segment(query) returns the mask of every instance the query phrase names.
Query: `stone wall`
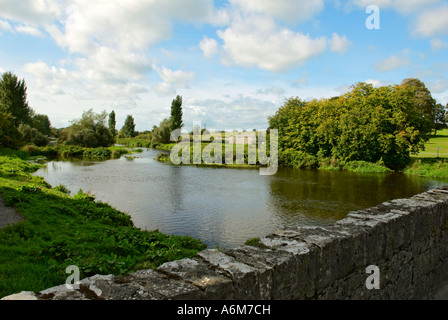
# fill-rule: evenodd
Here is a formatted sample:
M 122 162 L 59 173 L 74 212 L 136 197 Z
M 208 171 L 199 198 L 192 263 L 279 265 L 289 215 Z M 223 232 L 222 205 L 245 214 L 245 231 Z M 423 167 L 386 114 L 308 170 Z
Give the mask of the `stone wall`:
M 389 201 L 375 207 L 350 213 L 343 219 L 328 227 L 304 227 L 276 232 L 260 239 L 259 247 L 243 246 L 223 252 L 216 250 L 204 250 L 192 259 L 186 259 L 166 263 L 155 270 L 142 270 L 123 277 L 107 276 L 96 276 L 82 280 L 76 290 L 67 289 L 65 285 L 45 290 L 38 293 L 26 292 L 10 296 L 5 299 L 104 299 L 122 300 L 133 299 L 238 300 L 285 299 L 429 299 L 448 279 L 448 223 L 448 188 L 438 188 L 410 198 Z M 366 272 L 366 268 L 371 265 L 379 267 L 379 289 L 368 289 L 365 282 L 372 275 Z

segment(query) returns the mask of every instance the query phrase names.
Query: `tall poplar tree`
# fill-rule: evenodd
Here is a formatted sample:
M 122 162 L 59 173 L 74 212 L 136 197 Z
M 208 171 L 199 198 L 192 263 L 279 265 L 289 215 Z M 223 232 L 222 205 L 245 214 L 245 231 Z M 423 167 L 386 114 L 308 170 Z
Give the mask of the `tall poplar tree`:
M 132 138 L 136 136 L 134 119 L 132 115 L 128 115 L 125 121 L 124 125 L 121 130 L 121 134 L 126 138 Z
M 109 114 L 108 125 L 109 129 L 113 137 L 115 138 L 116 134 L 116 115 L 114 111 L 113 111 Z
M 177 95 L 177 97 L 172 101 L 171 108 L 170 127 L 171 131 L 173 131 L 177 129 L 181 129 L 184 126 L 182 118 L 183 116 L 182 105 L 183 101 L 181 96 Z

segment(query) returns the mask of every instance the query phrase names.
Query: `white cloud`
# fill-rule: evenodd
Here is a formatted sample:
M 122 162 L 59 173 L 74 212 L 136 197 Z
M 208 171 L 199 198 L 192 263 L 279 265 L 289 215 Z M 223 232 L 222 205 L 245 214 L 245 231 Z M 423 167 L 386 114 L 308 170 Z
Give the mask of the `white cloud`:
M 437 51 L 440 50 L 442 50 L 448 47 L 448 43 L 445 42 L 440 39 L 432 39 L 430 43 L 432 48 Z
M 365 80 L 365 83 L 370 84 L 377 88 L 380 87 L 391 85 L 391 83 L 387 81 L 376 79 L 369 79 Z
M 338 34 L 334 33 L 333 32 L 333 36 L 331 40 L 330 50 L 333 52 L 343 53 L 347 51 L 349 46 L 352 44 L 351 41 L 349 41 L 345 35 L 343 36 L 339 36 Z
M 175 86 L 179 88 L 188 88 L 191 83 L 195 80 L 195 76 L 194 72 L 188 72 L 180 70 L 176 70 L 174 71 L 167 68 L 163 66 L 162 68 L 158 68 L 157 66 L 154 66 L 154 68 L 158 73 L 162 80 L 167 83 Z
M 296 79 L 291 82 L 291 86 L 295 88 L 300 88 L 304 85 L 308 84 L 308 80 L 307 80 L 306 76 L 303 76 L 303 77 Z
M 267 128 L 267 120 L 269 116 L 273 115 L 278 108 L 277 104 L 271 101 L 262 100 L 243 95 L 239 95 L 239 97 L 226 101 L 217 99 L 202 99 L 190 98 L 184 99 L 184 122 L 187 126 L 195 121 L 199 121 L 207 123 L 207 128 L 213 129 L 224 130 L 230 129 L 249 130 L 254 128 L 259 129 Z
M 280 96 L 285 94 L 287 92 L 282 88 L 277 86 L 273 86 L 268 88 L 263 89 L 259 89 L 255 92 L 258 94 L 263 95 L 269 95 Z
M 270 0 L 230 0 L 230 3 L 234 6 L 246 12 L 266 14 L 275 18 L 283 20 L 287 22 L 295 22 L 310 19 L 320 12 L 324 9 L 324 0 L 293 1 L 289 0 L 278 0 L 274 1 Z
M 375 71 L 378 72 L 386 72 L 394 70 L 402 67 L 407 66 L 410 64 L 410 60 L 405 56 L 392 55 L 388 57 L 375 64 Z
M 40 30 L 32 26 L 28 25 L 19 25 L 15 27 L 15 31 L 26 34 L 34 36 L 39 36 L 39 37 L 43 36 L 43 35 Z
M 195 73 L 190 71 L 175 70 L 175 71 L 169 69 L 165 67 L 160 68 L 154 65 L 153 67 L 157 72 L 159 76 L 163 81 L 163 82 L 156 84 L 152 88 L 158 95 L 163 97 L 175 95 L 178 89 L 188 89 L 191 83 L 195 82 Z
M 107 50 L 95 54 L 88 59 L 84 58 L 79 58 L 69 65 L 75 69 L 67 69 L 62 67 L 50 66 L 46 63 L 41 61 L 27 64 L 22 67 L 22 71 L 29 75 L 26 79 L 31 81 L 32 85 L 29 85 L 30 91 L 42 99 L 54 99 L 56 95 L 69 95 L 80 101 L 83 100 L 101 100 L 105 103 L 111 103 L 124 107 L 136 104 L 139 99 L 138 95 L 147 91 L 139 82 L 144 77 L 137 69 L 145 70 L 145 64 L 138 61 L 138 59 L 132 60 L 132 56 L 122 57 Z M 127 78 L 123 77 L 123 73 L 127 75 Z
M 346 7 L 347 9 L 354 5 L 360 8 L 366 8 L 370 5 L 376 5 L 380 10 L 387 9 L 391 9 L 395 10 L 400 13 L 405 15 L 413 13 L 420 12 L 425 9 L 442 2 L 442 0 L 354 0 L 347 2 Z
M 104 83 L 123 83 L 140 81 L 145 78 L 145 74 L 151 70 L 150 64 L 147 58 L 143 55 L 136 53 L 123 53 L 105 46 L 101 46 L 87 58 L 82 58 L 76 59 L 74 63 L 80 72 L 84 72 L 84 76 L 87 80 Z
M 177 92 L 175 88 L 171 85 L 165 82 L 161 82 L 163 83 L 158 83 L 153 86 L 151 88 L 158 96 L 163 97 L 175 96 Z
M 21 22 L 25 22 L 32 25 L 47 25 L 52 23 L 56 17 L 58 17 L 65 6 L 65 1 L 51 0 L 23 0 L 19 1 L 11 0 L 2 0 L 0 3 L 0 17 L 13 21 Z
M 448 6 L 437 8 L 432 8 L 425 11 L 418 17 L 415 29 L 414 34 L 421 36 L 427 37 L 432 36 L 436 34 L 444 34 L 448 32 L 448 18 L 447 20 L 448 12 Z
M 199 46 L 203 53 L 206 58 L 210 58 L 218 53 L 218 44 L 216 40 L 215 39 L 211 39 L 207 37 L 204 37 Z
M 12 29 L 11 25 L 6 21 L 0 19 L 0 32 L 5 31 L 11 31 Z
M 219 30 L 217 33 L 224 43 L 223 48 L 222 62 L 226 65 L 236 65 L 246 67 L 257 67 L 266 70 L 276 72 L 284 72 L 303 64 L 308 60 L 323 53 L 326 49 L 326 38 L 323 37 L 314 39 L 307 35 L 284 28 L 279 28 L 273 20 L 264 16 L 256 15 L 249 18 L 236 17 L 228 28 L 223 31 Z
M 448 79 L 444 78 L 442 78 L 428 84 L 428 89 L 429 89 L 431 93 L 436 93 L 434 94 L 442 93 L 448 90 Z

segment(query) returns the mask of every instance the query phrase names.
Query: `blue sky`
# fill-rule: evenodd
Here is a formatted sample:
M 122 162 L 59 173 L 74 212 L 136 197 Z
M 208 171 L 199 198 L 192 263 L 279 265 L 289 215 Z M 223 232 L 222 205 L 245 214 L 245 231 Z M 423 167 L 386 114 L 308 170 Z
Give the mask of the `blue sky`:
M 305 100 L 341 95 L 357 82 L 369 82 L 376 86 L 398 84 L 405 78 L 415 77 L 423 81 L 437 100 L 445 106 L 448 102 L 448 2 L 440 0 L 348 0 L 276 0 L 89 0 L 0 0 L 0 72 L 11 71 L 27 81 L 29 105 L 37 112 L 47 114 L 55 127 L 64 127 L 91 107 L 97 112 L 115 110 L 119 128 L 128 114 L 134 115 L 138 131 L 150 129 L 169 115 L 171 101 L 179 94 L 183 97 L 184 121 L 187 129 L 200 120 L 210 129 L 229 130 L 266 129 L 268 116 L 273 115 L 288 97 L 297 96 Z M 366 21 L 370 15 L 365 9 L 374 4 L 379 10 L 379 29 L 367 29 Z

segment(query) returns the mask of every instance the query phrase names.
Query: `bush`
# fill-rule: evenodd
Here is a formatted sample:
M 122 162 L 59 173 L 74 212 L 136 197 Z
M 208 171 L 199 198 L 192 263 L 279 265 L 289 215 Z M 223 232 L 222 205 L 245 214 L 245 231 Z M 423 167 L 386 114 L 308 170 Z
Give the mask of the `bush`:
M 107 148 L 95 148 L 93 149 L 88 149 L 83 152 L 83 157 L 87 159 L 110 159 L 112 154 L 112 151 Z
M 37 146 L 45 146 L 48 144 L 49 140 L 47 136 L 45 136 L 37 130 L 35 128 L 31 128 L 29 125 L 25 124 L 21 124 L 18 129 L 22 137 L 22 142 L 27 143 L 31 143 Z

